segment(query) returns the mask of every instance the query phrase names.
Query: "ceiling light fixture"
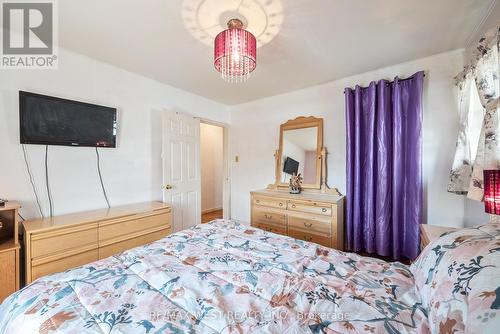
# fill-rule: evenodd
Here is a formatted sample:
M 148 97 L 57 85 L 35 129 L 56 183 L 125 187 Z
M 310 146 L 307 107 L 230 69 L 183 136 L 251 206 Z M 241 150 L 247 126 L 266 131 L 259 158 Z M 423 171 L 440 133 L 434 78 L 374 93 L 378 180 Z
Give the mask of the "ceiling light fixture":
M 232 19 L 227 23 L 228 29 L 221 32 L 215 37 L 214 54 L 214 64 L 216 69 L 222 74 L 222 78 L 227 81 L 232 83 L 243 82 L 249 78 L 250 74 L 256 67 L 256 39 L 254 35 L 244 29 L 242 21 L 238 19 Z

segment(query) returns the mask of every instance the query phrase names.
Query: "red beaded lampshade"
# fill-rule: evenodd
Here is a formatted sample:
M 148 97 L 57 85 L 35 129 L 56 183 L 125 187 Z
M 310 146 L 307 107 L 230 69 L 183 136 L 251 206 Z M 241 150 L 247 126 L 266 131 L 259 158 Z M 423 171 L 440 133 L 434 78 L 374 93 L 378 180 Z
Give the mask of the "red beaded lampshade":
M 229 82 L 242 82 L 247 80 L 251 73 L 256 67 L 256 38 L 249 32 L 243 29 L 243 23 L 237 19 L 233 19 L 228 22 L 228 29 L 223 31 L 217 35 L 215 39 L 214 56 L 214 63 L 215 67 L 222 75 L 223 79 Z
M 484 180 L 484 194 L 485 212 L 491 214 L 500 215 L 500 170 L 483 170 Z

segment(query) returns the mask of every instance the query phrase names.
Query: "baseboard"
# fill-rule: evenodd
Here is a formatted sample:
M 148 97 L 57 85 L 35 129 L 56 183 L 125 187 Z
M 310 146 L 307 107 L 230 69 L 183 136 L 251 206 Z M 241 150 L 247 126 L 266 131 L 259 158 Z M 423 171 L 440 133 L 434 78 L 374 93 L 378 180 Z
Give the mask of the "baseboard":
M 217 211 L 224 209 L 221 207 L 216 207 L 218 208 L 214 208 L 203 210 L 202 213 L 203 214 L 211 213 Z

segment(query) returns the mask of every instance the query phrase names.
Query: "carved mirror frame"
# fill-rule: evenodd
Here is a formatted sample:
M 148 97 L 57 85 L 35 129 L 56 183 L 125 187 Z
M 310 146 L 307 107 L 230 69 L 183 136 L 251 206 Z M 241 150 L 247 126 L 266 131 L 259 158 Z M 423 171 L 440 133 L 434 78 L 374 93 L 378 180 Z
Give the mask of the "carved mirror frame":
M 330 188 L 327 184 L 327 175 L 326 160 L 327 152 L 326 147 L 323 146 L 323 119 L 314 117 L 313 116 L 307 117 L 301 116 L 280 125 L 280 131 L 279 148 L 275 153 L 275 180 L 274 184 L 269 185 L 267 189 L 274 190 L 284 190 L 289 188 L 289 184 L 281 182 L 282 174 L 283 139 L 284 131 L 298 129 L 316 127 L 318 128 L 316 157 L 317 161 L 316 168 L 316 183 L 312 184 L 303 184 L 302 186 L 305 191 L 323 193 L 337 195 L 341 195 L 337 188 Z
M 301 188 L 308 189 L 320 189 L 321 185 L 321 152 L 323 145 L 323 118 L 307 117 L 299 117 L 293 120 L 290 120 L 285 123 L 280 125 L 280 135 L 276 173 L 275 183 L 281 188 L 288 188 L 289 184 L 281 182 L 283 174 L 282 167 L 283 163 L 282 158 L 283 158 L 284 132 L 288 130 L 295 130 L 309 128 L 317 128 L 316 160 L 316 182 L 311 184 L 303 184 Z

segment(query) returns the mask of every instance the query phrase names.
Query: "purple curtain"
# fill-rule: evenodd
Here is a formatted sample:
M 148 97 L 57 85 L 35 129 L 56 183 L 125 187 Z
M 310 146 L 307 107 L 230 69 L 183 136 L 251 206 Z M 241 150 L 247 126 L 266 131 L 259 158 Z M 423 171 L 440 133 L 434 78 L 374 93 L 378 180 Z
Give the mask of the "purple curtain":
M 419 251 L 419 225 L 422 221 L 423 202 L 422 167 L 422 101 L 424 72 L 419 72 L 407 79 L 396 78 L 393 82 L 384 80 L 373 82 L 367 87 L 346 88 L 345 95 L 347 142 L 347 192 L 346 225 L 347 249 L 354 251 L 363 251 L 397 259 L 406 258 L 415 259 Z

